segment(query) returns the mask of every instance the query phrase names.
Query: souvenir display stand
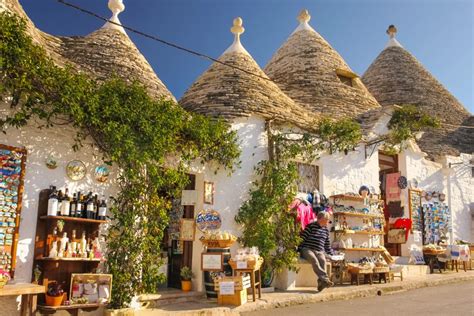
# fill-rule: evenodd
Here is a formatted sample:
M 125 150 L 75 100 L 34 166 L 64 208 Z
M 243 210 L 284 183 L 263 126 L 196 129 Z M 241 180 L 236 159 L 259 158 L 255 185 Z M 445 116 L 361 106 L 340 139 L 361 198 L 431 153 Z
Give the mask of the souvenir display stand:
M 258 290 L 258 298 L 261 299 L 261 267 L 263 263 L 263 257 L 258 257 L 257 259 L 251 260 L 246 260 L 234 261 L 233 259 L 229 260 L 229 263 L 232 268 L 233 276 L 249 274 L 250 276 L 250 282 L 251 282 L 250 286 L 252 290 L 253 301 L 256 301 L 256 293 Z
M 95 273 L 102 259 L 91 256 L 80 256 L 50 257 L 51 251 L 51 244 L 62 238 L 59 236 L 54 236 L 59 222 L 62 221 L 63 229 L 58 235 L 62 235 L 65 233 L 70 237 L 72 242 L 79 241 L 80 237 L 83 233 L 88 240 L 98 237 L 99 225 L 107 222 L 104 220 L 91 219 L 62 216 L 47 216 L 48 204 L 48 197 L 51 192 L 50 188 L 40 191 L 39 199 L 38 214 L 36 230 L 33 278 L 39 278 L 38 283 L 47 288 L 49 283 L 55 281 L 60 284 L 67 295 L 68 299 L 71 299 L 68 292 L 71 286 L 71 277 L 73 273 Z M 102 305 L 98 303 L 76 304 L 64 305 L 65 298 L 62 305 L 55 307 L 45 305 L 44 297 L 40 296 L 39 309 L 49 313 L 53 313 L 58 310 L 67 310 L 71 313 L 77 313 L 79 309 L 94 309 Z M 72 240 L 73 232 L 77 232 L 78 236 L 76 240 Z
M 334 221 L 333 225 L 334 239 L 340 251 L 345 252 L 368 252 L 373 253 L 378 252 L 382 252 L 383 240 L 385 222 L 383 214 L 380 207 L 383 205 L 383 201 L 376 199 L 368 198 L 364 198 L 360 196 L 344 195 L 335 195 L 330 197 L 333 201 L 333 211 Z

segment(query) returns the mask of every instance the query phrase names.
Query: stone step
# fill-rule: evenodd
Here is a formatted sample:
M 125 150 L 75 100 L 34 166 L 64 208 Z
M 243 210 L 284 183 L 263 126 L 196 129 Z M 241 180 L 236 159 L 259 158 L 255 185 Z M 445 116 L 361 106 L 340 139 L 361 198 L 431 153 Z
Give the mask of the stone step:
M 178 290 L 171 289 L 167 289 L 157 294 L 148 294 L 139 296 L 139 301 L 144 303 L 148 303 L 148 308 L 155 308 L 162 307 L 167 305 L 188 302 L 197 301 L 201 300 L 206 297 L 204 292 L 197 292 L 195 291 L 185 292 Z

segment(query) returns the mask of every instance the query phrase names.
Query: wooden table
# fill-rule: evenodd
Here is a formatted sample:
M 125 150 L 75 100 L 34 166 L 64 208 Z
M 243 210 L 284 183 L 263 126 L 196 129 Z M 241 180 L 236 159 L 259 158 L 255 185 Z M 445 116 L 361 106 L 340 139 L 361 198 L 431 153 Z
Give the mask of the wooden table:
M 349 270 L 349 274 L 351 275 L 351 285 L 355 283 L 355 284 L 360 285 L 360 276 L 364 276 L 364 281 L 365 285 L 368 281 L 372 286 L 373 282 L 373 270 L 371 269 L 362 269 L 360 270 Z
M 233 276 L 239 275 L 245 273 L 249 273 L 250 275 L 251 284 L 253 300 L 255 303 L 256 299 L 256 292 L 258 289 L 258 297 L 260 300 L 261 296 L 261 271 L 259 266 L 258 269 L 233 269 Z
M 21 308 L 20 315 L 23 316 L 34 315 L 36 312 L 37 294 L 45 293 L 45 288 L 44 286 L 28 283 L 19 283 L 17 284 L 8 284 L 3 287 L 0 291 L 0 296 L 16 296 L 21 295 Z

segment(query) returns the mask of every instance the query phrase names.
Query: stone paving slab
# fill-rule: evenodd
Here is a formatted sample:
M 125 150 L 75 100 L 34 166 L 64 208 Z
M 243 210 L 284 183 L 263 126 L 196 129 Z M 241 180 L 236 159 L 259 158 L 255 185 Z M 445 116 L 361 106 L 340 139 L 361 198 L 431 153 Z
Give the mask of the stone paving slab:
M 169 315 L 192 316 L 197 315 L 208 316 L 221 315 L 228 316 L 240 315 L 240 313 L 268 309 L 304 304 L 340 300 L 347 300 L 364 297 L 371 297 L 379 295 L 386 295 L 426 287 L 442 285 L 470 280 L 474 280 L 474 271 L 447 272 L 442 274 L 434 274 L 421 277 L 415 277 L 406 279 L 402 281 L 397 280 L 387 284 L 379 284 L 354 286 L 348 285 L 339 286 L 327 289 L 320 293 L 317 292 L 316 288 L 298 288 L 294 290 L 284 292 L 262 293 L 262 298 L 256 302 L 249 302 L 239 307 L 225 306 L 219 306 L 214 302 L 206 300 L 184 302 L 182 303 L 163 306 L 159 309 L 149 309 L 136 312 L 139 316 Z

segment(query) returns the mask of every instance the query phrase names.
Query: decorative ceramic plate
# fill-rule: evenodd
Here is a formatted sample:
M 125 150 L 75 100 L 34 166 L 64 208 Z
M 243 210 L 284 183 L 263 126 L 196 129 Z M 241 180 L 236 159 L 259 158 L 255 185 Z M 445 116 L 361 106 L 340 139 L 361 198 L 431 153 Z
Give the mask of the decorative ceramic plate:
M 74 181 L 76 181 L 80 180 L 84 178 L 86 174 L 86 168 L 85 163 L 79 160 L 73 160 L 69 162 L 68 163 L 66 167 L 66 173 L 69 178 Z
M 218 212 L 214 210 L 203 210 L 198 213 L 198 214 L 196 218 L 196 225 L 198 229 L 202 232 L 210 230 L 216 230 L 220 228 L 222 223 L 221 218 L 219 212 Z
M 56 157 L 52 156 L 54 155 L 49 155 L 45 160 L 45 162 L 46 166 L 50 169 L 56 169 L 58 165 Z
M 110 172 L 109 168 L 107 165 L 103 164 L 104 165 L 97 166 L 94 171 L 94 174 L 95 178 L 97 181 L 102 183 L 107 182 Z
M 418 186 L 419 184 L 417 179 L 415 178 L 413 178 L 410 182 L 410 187 L 411 189 L 415 189 L 419 187 Z
M 407 183 L 407 178 L 404 176 L 400 176 L 398 180 L 398 184 L 399 188 L 403 189 L 407 188 L 408 182 Z

